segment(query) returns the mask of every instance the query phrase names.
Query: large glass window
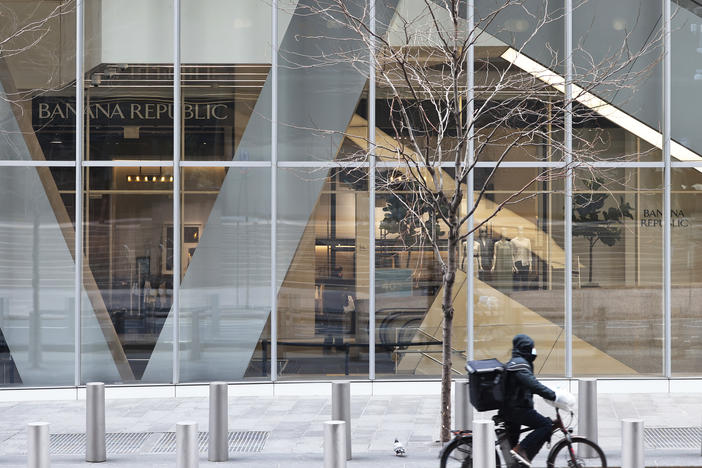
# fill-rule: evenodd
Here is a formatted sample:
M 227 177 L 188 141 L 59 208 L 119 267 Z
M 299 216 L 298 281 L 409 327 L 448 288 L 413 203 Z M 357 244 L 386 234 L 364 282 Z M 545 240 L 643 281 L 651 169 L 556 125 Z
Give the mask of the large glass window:
M 674 147 L 671 152 L 673 161 L 682 160 L 690 160 L 702 162 L 702 135 L 699 129 L 700 108 L 702 107 L 702 93 L 698 92 L 702 80 L 702 67 L 699 62 L 702 55 L 702 7 L 699 2 L 691 0 L 681 0 L 672 2 L 671 31 L 671 81 L 671 137 L 684 148 Z M 690 154 L 685 149 L 691 150 Z
M 540 357 L 535 363 L 535 372 L 547 375 L 563 375 L 565 367 L 564 304 L 564 213 L 563 182 L 561 172 L 538 168 L 503 168 L 492 174 L 492 169 L 480 169 L 475 172 L 476 201 L 484 188 L 482 199 L 477 209 L 475 222 L 483 224 L 474 235 L 473 258 L 465 258 L 463 264 L 473 261 L 474 282 L 475 352 L 477 358 L 497 357 L 505 362 L 509 360 L 513 336 L 524 332 L 534 338 Z
M 173 160 L 173 154 L 173 89 L 172 2 L 127 0 L 100 4 L 86 1 L 85 24 L 85 100 L 84 116 L 86 128 L 85 159 L 102 161 L 121 160 Z M 194 120 L 197 109 L 197 118 L 209 122 L 216 121 L 209 106 L 194 106 L 197 102 L 189 103 L 188 120 Z
M 75 158 L 75 87 L 75 15 L 73 2 L 51 2 L 38 0 L 5 2 L 0 5 L 2 53 L 3 71 L 0 76 L 0 160 L 71 160 Z
M 183 159 L 201 161 L 258 161 L 270 159 L 270 142 L 272 82 L 269 77 L 271 58 L 271 22 L 270 5 L 256 0 L 244 0 L 233 2 L 221 0 L 209 1 L 185 0 L 182 4 L 182 71 L 184 139 Z
M 576 175 L 573 205 L 573 333 L 580 340 L 573 339 L 574 371 L 577 375 L 620 375 L 641 374 L 658 375 L 662 372 L 663 326 L 662 299 L 662 220 L 662 169 L 632 168 L 606 170 L 578 170 Z
M 369 200 L 365 169 L 332 168 L 328 169 L 280 169 L 278 179 L 278 245 L 277 249 L 278 313 L 278 354 L 281 378 L 348 376 L 366 376 L 368 372 L 368 242 L 369 236 L 368 213 Z
M 2 250 L 0 269 L 0 385 L 48 386 L 74 385 L 74 344 L 75 315 L 73 241 L 74 229 L 71 220 L 75 194 L 72 168 L 0 167 L 0 184 L 3 202 L 0 206 L 0 243 Z
M 438 259 L 431 239 L 435 238 L 443 260 L 447 257 L 446 225 L 433 214 L 432 206 L 419 198 L 413 188 L 417 184 L 406 173 L 407 168 L 398 167 L 378 170 L 375 203 L 375 264 L 376 344 L 376 373 L 385 377 L 414 375 L 431 376 L 440 376 L 441 336 L 441 326 L 443 315 L 441 307 L 442 278 L 441 263 Z M 459 316 L 466 306 L 456 299 L 454 325 L 457 329 L 461 327 Z M 421 216 L 424 225 L 433 231 L 430 237 L 424 230 L 416 215 Z M 463 347 L 464 340 L 454 338 L 454 348 Z M 452 176 L 444 171 L 444 180 L 453 181 Z M 458 280 L 454 288 L 459 292 L 463 285 Z
M 83 281 L 89 300 L 83 302 L 84 323 L 91 316 L 96 319 L 110 347 L 110 352 L 118 368 L 120 381 L 146 381 L 169 382 L 172 367 L 170 359 L 151 362 L 156 344 L 171 309 L 173 282 L 173 189 L 172 168 L 156 167 L 111 167 L 107 168 L 90 168 L 85 171 L 84 205 L 85 209 L 84 232 L 85 265 Z M 167 378 L 150 379 L 145 372 L 148 364 L 166 367 Z M 83 380 L 93 379 L 102 369 L 84 365 Z M 93 354 L 105 351 L 83 345 L 83 360 L 97 359 Z
M 183 170 L 183 201 L 181 257 L 182 273 L 180 304 L 180 342 L 181 382 L 217 380 L 237 381 L 246 378 L 265 380 L 270 374 L 270 204 L 270 168 L 257 168 L 188 167 Z
M 702 324 L 698 310 L 697 299 L 702 281 L 702 260 L 699 254 L 701 238 L 699 229 L 702 216 L 702 200 L 699 195 L 702 185 L 702 168 L 680 168 L 672 170 L 671 181 L 671 229 L 672 245 L 671 268 L 672 295 L 671 299 L 672 313 L 672 372 L 677 375 L 697 375 L 701 373 L 700 354 L 702 350 L 699 335 Z

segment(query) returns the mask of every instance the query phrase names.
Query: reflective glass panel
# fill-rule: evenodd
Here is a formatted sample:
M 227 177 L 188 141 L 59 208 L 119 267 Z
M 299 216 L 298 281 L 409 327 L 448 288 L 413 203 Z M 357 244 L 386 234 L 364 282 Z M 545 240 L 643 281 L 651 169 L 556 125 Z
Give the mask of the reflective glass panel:
M 147 1 L 127 0 L 120 2 L 86 2 L 85 25 L 85 107 L 86 137 L 85 160 L 173 160 L 173 91 L 172 2 L 157 0 Z M 206 115 L 212 123 L 212 112 L 198 108 L 198 116 Z M 195 120 L 195 111 L 193 106 L 188 114 L 191 120 Z
M 182 4 L 182 81 L 184 100 L 183 114 L 184 130 L 183 160 L 222 160 L 227 161 L 270 160 L 270 143 L 272 82 L 269 77 L 271 58 L 271 5 L 255 0 L 230 1 L 220 0 L 209 1 L 185 0 Z
M 0 159 L 21 160 L 75 160 L 75 5 L 69 2 L 35 1 L 13 1 L 0 3 L 0 39 L 2 43 L 2 71 L 0 75 Z
M 465 258 L 461 263 L 465 272 L 468 260 L 473 263 L 475 340 L 474 345 L 476 360 L 495 357 L 505 362 L 509 360 L 513 337 L 521 332 L 534 338 L 539 357 L 535 362 L 535 373 L 545 375 L 563 375 L 565 369 L 564 302 L 564 205 L 562 173 L 536 168 L 502 168 L 493 173 L 492 169 L 479 169 L 475 171 L 475 200 L 479 200 L 474 223 L 478 228 L 474 235 L 472 258 Z
M 83 303 L 84 328 L 88 317 L 95 317 L 109 346 L 110 356 L 104 356 L 105 349 L 96 349 L 83 342 L 83 362 L 97 361 L 95 365 L 84 364 L 83 379 L 88 381 L 102 375 L 101 360 L 111 358 L 117 367 L 118 376 L 110 375 L 106 383 L 117 378 L 122 382 L 167 382 L 171 380 L 172 363 L 149 363 L 157 341 L 171 310 L 173 281 L 173 241 L 172 168 L 154 167 L 116 167 L 112 168 L 90 168 L 85 171 L 84 204 L 86 215 L 84 222 L 85 267 L 83 281 L 89 300 Z M 161 376 L 150 378 L 151 373 L 145 373 L 148 365 L 166 367 L 167 379 Z
M 265 380 L 270 377 L 270 195 L 270 168 L 243 168 L 191 167 L 183 169 L 183 205 L 181 259 L 182 273 L 180 304 L 180 369 L 181 381 L 188 382 L 220 380 L 235 381 L 247 378 Z M 168 361 L 167 351 L 164 356 L 156 355 L 152 360 L 160 362 Z M 170 329 L 160 337 L 160 342 L 169 343 Z M 158 353 L 167 348 L 158 347 Z
M 660 375 L 662 368 L 663 329 L 662 310 L 662 169 L 632 168 L 584 170 L 576 171 L 573 207 L 573 332 L 581 341 L 573 342 L 573 365 L 576 375 Z
M 74 168 L 0 167 L 0 184 L 3 201 L 0 205 L 0 241 L 3 251 L 0 269 L 0 386 L 57 386 L 74 384 L 74 350 L 75 310 L 73 242 L 75 232 L 72 223 L 75 196 Z
M 678 168 L 671 171 L 671 224 L 672 246 L 671 267 L 672 295 L 671 299 L 672 315 L 672 370 L 675 375 L 699 375 L 702 371 L 700 356 L 702 349 L 698 333 L 702 326 L 697 300 L 702 280 L 702 260 L 699 253 L 701 239 L 700 232 L 700 224 L 702 220 L 702 199 L 699 194 L 702 189 L 702 174 L 699 168 Z
M 698 91 L 702 80 L 702 66 L 699 61 L 702 56 L 702 6 L 698 1 L 690 0 L 680 0 L 672 2 L 671 31 L 671 135 L 673 140 L 684 148 L 673 146 L 671 153 L 673 161 L 680 160 L 688 160 L 702 162 L 702 134 L 699 130 L 700 109 L 702 105 L 702 94 Z
M 281 378 L 328 378 L 332 376 L 368 376 L 368 241 L 369 237 L 368 214 L 369 201 L 365 169 L 327 169 L 280 169 L 278 177 L 278 244 L 277 248 L 278 314 L 278 354 Z

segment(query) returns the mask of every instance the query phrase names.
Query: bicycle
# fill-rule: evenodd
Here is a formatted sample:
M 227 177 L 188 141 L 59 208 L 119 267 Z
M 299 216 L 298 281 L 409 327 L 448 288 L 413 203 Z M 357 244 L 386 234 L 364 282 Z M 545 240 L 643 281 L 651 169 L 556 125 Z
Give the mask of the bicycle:
M 556 418 L 553 425 L 553 434 L 561 433 L 564 437 L 551 445 L 547 458 L 547 468 L 582 468 L 586 467 L 607 468 L 606 458 L 601 448 L 594 442 L 582 436 L 572 435 L 573 430 L 570 426 L 573 420 L 573 411 L 570 412 L 571 419 L 568 425 L 564 424 L 558 408 L 556 408 Z M 441 461 L 440 468 L 473 468 L 472 457 L 472 432 L 468 430 L 453 430 L 454 438 L 442 450 L 440 457 Z M 501 468 L 500 452 L 507 468 L 521 468 L 521 464 L 514 460 L 510 453 L 511 447 L 507 437 L 504 421 L 498 416 L 494 416 L 496 440 L 496 448 L 495 452 L 496 468 Z M 591 449 L 591 457 L 586 458 L 583 454 L 587 453 L 587 449 Z M 520 431 L 522 433 L 531 431 L 527 428 Z

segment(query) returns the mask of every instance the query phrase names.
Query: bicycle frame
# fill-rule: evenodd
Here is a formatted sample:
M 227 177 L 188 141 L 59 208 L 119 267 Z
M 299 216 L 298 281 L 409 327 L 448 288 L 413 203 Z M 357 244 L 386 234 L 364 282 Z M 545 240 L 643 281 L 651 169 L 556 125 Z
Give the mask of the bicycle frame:
M 496 444 L 499 448 L 506 468 L 521 468 L 514 460 L 510 452 L 512 448 L 511 444 L 508 440 L 506 430 L 503 424 L 502 424 L 495 427 L 496 439 Z M 566 427 L 561 417 L 558 409 L 556 407 L 556 418 L 553 422 L 553 428 L 552 435 L 558 432 L 562 433 L 565 439 L 568 441 L 568 445 L 571 455 L 574 456 L 573 450 L 570 441 L 572 430 Z M 520 429 L 520 434 L 530 432 L 530 428 Z M 556 447 L 556 443 L 550 443 L 551 450 Z
M 550 448 L 547 458 L 547 463 L 551 466 L 560 454 L 566 454 L 568 466 L 580 466 L 580 458 L 573 447 L 577 443 L 579 448 L 584 443 L 595 450 L 604 467 L 606 467 L 606 457 L 599 446 L 586 438 L 573 435 L 572 428 L 566 425 L 561 417 L 559 410 L 556 407 L 556 417 L 552 422 L 552 435 L 560 432 L 563 437 L 553 442 L 549 442 Z M 508 439 L 504 420 L 494 415 L 496 441 L 495 445 L 502 454 L 502 460 L 506 468 L 520 468 L 519 464 L 514 460 L 511 454 L 512 445 Z M 443 468 L 452 451 L 463 445 L 472 447 L 472 431 L 468 430 L 453 430 L 454 439 L 442 449 L 441 458 L 441 465 Z M 464 455 L 471 456 L 472 448 L 462 450 Z M 531 428 L 520 429 L 520 434 L 531 431 Z M 452 460 L 462 460 L 453 457 Z M 564 448 L 568 452 L 563 452 Z

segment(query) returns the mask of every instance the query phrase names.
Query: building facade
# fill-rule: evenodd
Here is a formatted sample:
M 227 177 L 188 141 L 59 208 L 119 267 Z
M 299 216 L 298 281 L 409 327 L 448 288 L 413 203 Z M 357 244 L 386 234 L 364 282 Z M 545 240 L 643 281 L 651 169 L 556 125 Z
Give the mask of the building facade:
M 369 57 L 383 47 L 339 34 L 325 16 L 310 14 L 311 0 L 151 0 L 13 1 L 0 1 L 0 157 L 0 341 L 0 386 L 71 386 L 97 380 L 112 383 L 169 383 L 307 380 L 346 377 L 356 379 L 439 378 L 441 357 L 441 271 L 435 251 L 402 226 L 407 215 L 374 176 L 399 168 L 391 159 L 355 158 L 367 142 L 392 138 L 390 89 L 369 70 L 349 62 L 320 60 L 349 42 Z M 474 217 L 479 223 L 528 180 L 533 180 L 517 203 L 507 204 L 461 248 L 455 300 L 454 367 L 460 373 L 468 356 L 507 358 L 513 334 L 529 333 L 541 352 L 539 372 L 544 376 L 691 377 L 702 375 L 702 321 L 695 297 L 702 298 L 702 256 L 695 251 L 702 242 L 702 137 L 698 121 L 702 98 L 702 8 L 696 2 L 576 1 L 571 11 L 536 0 L 492 18 L 489 5 L 461 6 L 465 25 L 472 10 L 481 32 L 474 45 L 474 96 L 491 92 L 489 76 L 510 64 L 522 73 L 564 75 L 562 64 L 570 49 L 576 71 L 626 44 L 642 54 L 628 63 L 618 91 L 588 89 L 602 101 L 595 122 L 556 128 L 529 148 L 511 152 L 501 161 L 499 145 L 483 152 L 467 186 L 486 188 Z M 391 47 L 397 47 L 431 15 L 423 0 L 393 0 L 360 11 Z M 598 155 L 567 178 L 537 181 L 540 170 L 568 165 L 553 141 L 595 141 Z M 555 84 L 539 101 L 544 112 L 564 94 Z M 532 31 L 533 20 L 543 9 L 551 20 Z M 429 54 L 436 37 L 413 45 Z M 508 141 L 513 128 L 492 129 Z

